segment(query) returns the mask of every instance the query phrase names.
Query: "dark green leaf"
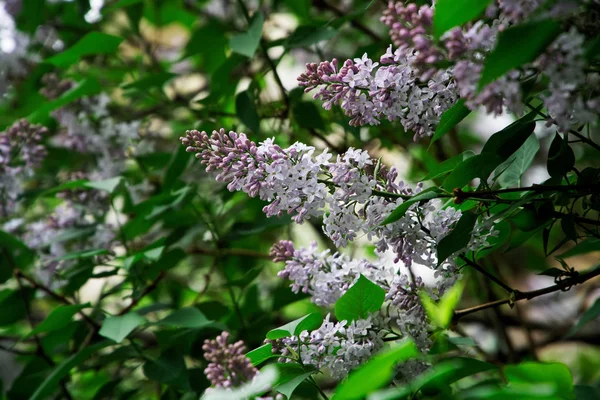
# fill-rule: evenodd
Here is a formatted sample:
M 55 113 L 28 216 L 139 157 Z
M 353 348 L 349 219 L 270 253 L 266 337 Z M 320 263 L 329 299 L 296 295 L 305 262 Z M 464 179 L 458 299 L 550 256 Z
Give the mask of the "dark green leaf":
M 387 384 L 394 375 L 394 367 L 401 362 L 416 358 L 420 354 L 413 341 L 407 340 L 384 352 L 378 354 L 361 367 L 350 373 L 348 379 L 339 385 L 332 400 L 340 400 L 363 399 L 367 395 Z
M 194 307 L 187 307 L 176 311 L 158 322 L 156 322 L 156 325 L 188 328 L 195 328 L 197 329 L 206 327 L 212 325 L 214 321 L 207 319 L 201 311 Z
M 0 310 L 4 310 L 0 314 L 0 326 L 9 325 L 26 317 L 25 300 L 28 304 L 33 297 L 35 290 L 28 288 L 24 288 L 21 290 L 17 290 L 5 289 L 0 291 Z
M 288 323 L 278 328 L 273 329 L 267 333 L 266 338 L 272 340 L 278 339 L 291 336 L 295 336 L 299 335 L 302 331 L 307 330 L 311 330 L 316 329 L 320 326 L 322 322 L 322 316 L 318 313 L 312 313 Z
M 316 129 L 321 130 L 325 129 L 325 124 L 321 115 L 318 109 L 313 102 L 297 102 L 292 107 L 294 118 L 300 127 L 307 129 Z
M 593 320 L 600 316 L 600 299 L 596 299 L 593 305 L 584 312 L 578 320 L 577 322 L 568 333 L 567 337 L 573 336 L 576 333 L 588 323 Z
M 434 168 L 432 168 L 428 174 L 419 181 L 433 180 L 451 172 L 457 165 L 474 155 L 473 151 L 468 150 L 464 152 L 449 159 L 444 161 Z
M 456 357 L 434 366 L 432 371 L 424 376 L 424 377 L 419 383 L 424 392 L 434 392 L 441 388 L 445 387 L 459 380 L 472 375 L 483 372 L 497 369 L 498 367 L 495 365 L 475 359 L 463 357 Z
M 45 60 L 45 62 L 49 63 L 61 68 L 65 68 L 78 61 L 84 56 L 102 54 L 111 54 L 116 52 L 118 47 L 124 39 L 123 38 L 96 31 L 94 31 L 87 34 L 74 45 L 68 49 L 56 55 Z
M 122 87 L 125 90 L 137 90 L 141 91 L 150 89 L 155 88 L 162 88 L 166 82 L 176 76 L 175 74 L 168 72 L 160 72 L 129 83 L 124 84 Z
M 4 283 L 12 277 L 14 268 L 17 266 L 22 269 L 28 267 L 35 257 L 35 253 L 25 245 L 22 241 L 7 233 L 0 230 L 0 283 Z
M 533 161 L 540 147 L 539 141 L 535 135 L 530 135 L 522 146 L 505 163 L 507 163 L 507 167 L 499 178 L 498 181 L 501 187 L 507 188 L 510 187 L 521 186 L 521 178 L 523 174 L 529 167 Z M 498 168 L 502 170 L 502 165 Z
M 561 254 L 557 257 L 566 258 L 595 251 L 600 251 L 600 239 L 594 238 L 587 238 L 572 248 Z
M 253 58 L 262 37 L 262 30 L 264 22 L 264 17 L 262 13 L 258 12 L 251 21 L 247 32 L 238 34 L 230 39 L 230 46 L 233 51 L 249 58 Z
M 451 232 L 440 241 L 437 247 L 437 260 L 438 265 L 445 261 L 448 257 L 466 247 L 470 240 L 474 226 L 477 220 L 477 215 L 472 212 L 465 212 L 461 217 Z
M 156 360 L 150 360 L 145 363 L 143 367 L 144 375 L 150 380 L 168 385 L 172 385 L 180 389 L 186 390 L 189 389 L 189 378 L 185 362 L 183 356 L 169 352 L 165 352 Z
M 24 337 L 26 338 L 44 332 L 49 332 L 60 329 L 64 327 L 71 322 L 74 315 L 81 310 L 88 307 L 91 307 L 90 302 L 85 304 L 65 305 L 56 308 L 39 324 L 30 332 Z
M 285 45 L 287 49 L 302 47 L 309 47 L 322 41 L 328 40 L 337 35 L 337 31 L 331 27 L 325 26 L 304 25 L 298 27 L 288 38 Z
M 239 119 L 251 130 L 255 133 L 258 133 L 260 128 L 260 120 L 254 104 L 247 90 L 239 93 L 236 97 L 235 103 L 236 107 L 236 113 Z
M 595 400 L 600 399 L 600 389 L 592 386 L 582 385 L 574 385 L 575 400 Z
M 361 274 L 359 278 L 347 292 L 338 299 L 335 305 L 335 314 L 337 319 L 341 321 L 343 320 L 350 321 L 367 318 L 369 314 L 377 312 L 381 307 L 385 298 L 385 290 L 365 277 Z
M 562 176 L 572 169 L 575 163 L 575 155 L 566 140 L 561 137 L 557 132 L 549 148 L 547 165 L 548 173 L 553 177 L 560 177 Z
M 103 322 L 99 334 L 105 337 L 113 340 L 118 343 L 122 342 L 134 329 L 146 322 L 144 318 L 136 313 L 132 312 L 121 316 L 115 316 L 107 317 Z
M 67 359 L 60 364 L 56 366 L 51 374 L 37 389 L 30 399 L 31 400 L 41 400 L 46 398 L 51 395 L 53 391 L 57 388 L 60 381 L 62 379 L 68 374 L 70 370 L 88 359 L 95 352 L 110 345 L 112 343 L 108 341 L 103 341 L 85 348 Z
M 500 32 L 497 44 L 490 54 L 487 55 L 479 84 L 480 89 L 499 78 L 511 70 L 533 61 L 540 55 L 561 31 L 560 24 L 556 21 L 547 19 L 528 22 L 514 26 Z
M 447 133 L 466 117 L 471 111 L 465 105 L 464 100 L 460 100 L 455 104 L 441 115 L 440 121 L 430 142 L 430 146 L 439 139 Z M 480 0 L 472 0 L 478 3 L 480 3 Z M 436 7 L 436 16 L 439 9 Z M 438 1 L 437 5 L 439 8 L 439 3 Z
M 297 364 L 287 363 L 280 363 L 276 365 L 278 372 L 278 378 L 274 385 L 274 390 L 286 396 L 287 399 L 291 399 L 294 391 L 302 382 L 316 371 L 307 371 L 301 366 Z
M 434 36 L 438 39 L 447 31 L 452 28 L 457 26 L 461 26 L 465 23 L 475 19 L 483 13 L 489 4 L 491 0 L 438 0 L 435 5 L 433 20 L 434 30 Z

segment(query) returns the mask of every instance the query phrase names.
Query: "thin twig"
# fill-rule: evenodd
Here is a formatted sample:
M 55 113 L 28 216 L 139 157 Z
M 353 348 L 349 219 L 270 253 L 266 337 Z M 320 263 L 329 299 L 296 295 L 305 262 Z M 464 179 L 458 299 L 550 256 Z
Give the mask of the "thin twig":
M 32 278 L 26 275 L 20 270 L 16 269 L 14 273 L 17 279 L 21 278 L 26 281 L 34 287 L 41 290 L 55 299 L 67 305 L 73 305 L 75 304 L 65 297 L 53 291 L 46 286 L 36 281 Z M 89 324 L 97 329 L 101 328 L 99 324 L 82 311 L 78 311 L 78 314 Z
M 505 283 L 482 267 L 475 262 L 469 259 L 465 255 L 460 255 L 459 258 L 464 261 L 470 266 L 504 289 L 506 291 L 511 294 L 515 290 L 513 289 Z
M 514 291 L 511 297 L 494 301 L 469 308 L 455 311 L 453 320 L 457 321 L 462 317 L 476 312 L 505 304 L 509 304 L 523 300 L 530 300 L 537 297 L 554 292 L 562 290 L 563 291 L 569 290 L 572 286 L 583 283 L 599 275 L 600 275 L 600 266 L 592 271 L 584 274 L 580 274 L 564 280 L 554 285 L 540 289 L 526 292 Z
M 159 283 L 166 275 L 165 271 L 161 271 L 157 277 L 151 282 L 137 298 L 133 299 L 131 303 L 117 314 L 120 315 L 124 315 L 131 311 L 134 307 L 138 305 L 141 300 L 150 293 L 156 289 Z

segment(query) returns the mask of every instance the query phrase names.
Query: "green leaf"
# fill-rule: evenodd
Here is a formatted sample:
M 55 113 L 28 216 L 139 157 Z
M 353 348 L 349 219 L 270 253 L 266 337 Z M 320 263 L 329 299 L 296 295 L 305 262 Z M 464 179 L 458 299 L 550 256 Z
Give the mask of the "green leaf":
M 268 365 L 262 369 L 256 378 L 234 389 L 217 388 L 211 389 L 210 393 L 205 393 L 200 400 L 234 400 L 249 399 L 262 394 L 269 390 L 275 383 L 278 378 L 278 369 L 273 365 Z
M 135 81 L 127 83 L 121 86 L 123 90 L 136 90 L 141 91 L 150 89 L 155 88 L 162 88 L 166 82 L 178 75 L 168 72 L 161 72 L 159 73 L 155 73 L 151 75 Z
M 557 363 L 548 363 L 524 362 L 517 365 L 510 365 L 505 367 L 504 374 L 510 383 L 532 383 L 541 384 L 548 383 L 553 385 L 556 389 L 556 393 L 560 396 L 559 399 L 574 399 L 573 388 L 573 380 L 570 371 L 565 365 Z
M 317 371 L 315 370 L 307 372 L 303 367 L 297 364 L 287 363 L 279 363 L 274 365 L 278 368 L 278 378 L 273 387 L 276 391 L 286 396 L 287 399 L 291 399 L 294 391 L 303 381 Z
M 68 374 L 71 369 L 77 366 L 89 358 L 92 354 L 101 349 L 112 344 L 108 341 L 103 341 L 87 347 L 65 360 L 60 365 L 56 366 L 51 375 L 47 377 L 45 381 L 41 384 L 30 398 L 30 400 L 41 400 L 49 397 L 58 386 L 59 382 Z
M 332 400 L 343 400 L 362 399 L 370 393 L 384 386 L 390 381 L 394 374 L 396 365 L 402 362 L 415 358 L 419 355 L 419 351 L 412 340 L 406 340 L 396 346 L 384 352 L 379 353 L 361 367 L 350 373 L 348 379 L 339 385 Z
M 582 385 L 574 385 L 575 400 L 595 400 L 600 399 L 600 389 L 592 386 Z
M 558 256 L 560 258 L 567 258 L 595 251 L 600 251 L 600 239 L 594 238 L 587 238 L 572 248 L 563 253 Z
M 233 51 L 252 59 L 260 43 L 264 21 L 264 17 L 262 13 L 258 12 L 251 21 L 247 32 L 241 33 L 236 35 L 230 39 L 230 46 Z
M 74 315 L 78 312 L 85 308 L 91 307 L 90 303 L 83 304 L 67 305 L 57 307 L 39 324 L 30 332 L 24 337 L 27 338 L 43 332 L 49 332 L 63 328 L 71 322 Z
M 498 369 L 496 365 L 485 362 L 475 359 L 463 357 L 456 357 L 434 366 L 431 371 L 421 378 L 417 378 L 417 383 L 416 387 L 420 387 L 423 392 L 428 394 L 437 392 L 441 388 L 447 387 L 451 384 L 461 379 L 479 373 Z
M 499 184 L 504 188 L 519 186 L 521 186 L 521 178 L 523 174 L 529 167 L 533 161 L 540 147 L 539 141 L 535 135 L 530 135 L 518 151 L 498 168 L 501 169 L 506 164 L 504 171 L 498 180 Z
M 457 165 L 443 182 L 442 187 L 447 190 L 452 190 L 456 188 L 461 188 L 476 178 L 486 181 L 487 179 L 496 168 L 503 161 L 501 157 L 495 154 L 480 154 L 469 158 Z
M 393 211 L 390 214 L 380 225 L 384 225 L 395 222 L 402 218 L 406 213 L 411 206 L 416 203 L 432 199 L 439 197 L 442 192 L 439 188 L 433 187 L 425 190 L 412 197 L 408 200 L 406 200 L 401 204 Z
M 295 336 L 299 335 L 302 331 L 307 330 L 311 330 L 319 328 L 321 324 L 323 319 L 319 313 L 312 313 L 305 316 L 290 322 L 280 327 L 274 329 L 270 331 L 266 334 L 266 338 L 272 340 L 278 339 L 291 336 Z
M 329 26 L 302 25 L 297 28 L 287 39 L 285 46 L 286 49 L 306 47 L 331 39 L 337 35 L 337 30 Z
M 245 354 L 247 358 L 248 357 L 251 361 L 254 366 L 258 366 L 263 362 L 271 358 L 279 357 L 279 354 L 273 354 L 272 348 L 272 344 L 267 343 Z
M 117 189 L 123 180 L 124 179 L 120 176 L 98 181 L 90 181 L 85 183 L 85 186 L 91 188 L 105 191 L 111 194 Z
M 236 113 L 239 119 L 251 130 L 255 133 L 258 133 L 260 128 L 260 119 L 256 110 L 256 107 L 249 94 L 248 91 L 243 91 L 238 94 L 235 99 Z
M 496 46 L 486 58 L 479 84 L 480 89 L 499 78 L 511 70 L 533 61 L 542 53 L 561 31 L 559 22 L 549 19 L 529 22 L 514 26 L 500 32 Z
M 475 213 L 468 211 L 463 214 L 450 233 L 443 238 L 438 244 L 437 249 L 437 264 L 438 266 L 445 261 L 448 257 L 466 247 L 471 238 L 474 226 L 477 220 L 477 216 Z
M 445 32 L 454 27 L 461 26 L 465 23 L 475 19 L 481 15 L 486 9 L 491 0 L 438 0 L 435 5 L 433 20 L 435 38 L 439 39 Z
M 465 105 L 465 101 L 461 99 L 449 109 L 442 114 L 440 121 L 436 128 L 435 132 L 430 142 L 430 146 L 439 139 L 447 133 L 466 117 L 471 111 Z M 479 0 L 473 0 L 479 3 Z M 438 2 L 436 7 L 441 3 Z M 436 13 L 438 9 L 436 8 Z
M 486 181 L 492 173 L 497 167 L 511 156 L 522 146 L 532 133 L 535 127 L 533 120 L 536 114 L 533 111 L 491 136 L 485 144 L 480 154 L 469 158 L 456 166 L 443 183 L 443 188 L 447 190 L 452 190 L 455 188 L 461 188 L 475 178 L 479 178 Z
M 0 230 L 0 284 L 5 282 L 13 277 L 13 269 L 17 266 L 22 269 L 30 265 L 35 257 L 35 253 L 24 244 L 23 242 L 12 235 Z
M 119 316 L 114 316 L 108 317 L 103 321 L 102 326 L 99 332 L 100 335 L 113 340 L 118 343 L 122 342 L 135 328 L 136 328 L 147 321 L 141 316 L 134 312 Z
M 27 313 L 27 308 L 26 310 L 24 298 L 28 304 L 33 297 L 35 290 L 30 288 L 25 287 L 21 290 L 17 290 L 5 289 L 0 291 L 0 311 L 0 326 L 8 325 L 23 319 L 26 317 Z
M 573 151 L 570 147 L 566 140 L 561 137 L 557 132 L 550 146 L 548 153 L 547 168 L 548 172 L 551 177 L 561 177 L 573 168 L 575 161 L 575 156 Z
M 454 311 L 460 300 L 464 287 L 464 283 L 460 281 L 447 291 L 437 304 L 429 296 L 424 290 L 419 295 L 426 312 L 430 319 L 440 328 L 447 328 L 452 320 Z
M 118 47 L 124 39 L 123 38 L 96 31 L 94 31 L 87 34 L 74 45 L 68 49 L 56 55 L 45 60 L 46 63 L 49 63 L 61 68 L 67 67 L 81 59 L 83 56 L 102 54 L 111 54 L 116 52 Z
M 157 360 L 150 360 L 145 363 L 143 367 L 144 376 L 153 381 L 172 386 L 185 390 L 189 389 L 189 378 L 185 362 L 183 356 L 168 351 L 161 354 Z
M 63 260 L 82 259 L 91 258 L 99 255 L 103 255 L 108 253 L 108 249 L 92 249 L 90 250 L 85 250 L 73 252 L 68 253 L 56 259 L 56 260 L 60 260 L 65 261 Z
M 318 109 L 314 103 L 310 102 L 298 102 L 293 105 L 292 109 L 294 118 L 300 127 L 307 129 L 316 129 L 321 130 L 325 129 L 325 124 L 321 115 Z
M 27 117 L 29 121 L 34 123 L 45 122 L 50 112 L 54 110 L 65 106 L 85 96 L 91 96 L 101 92 L 103 88 L 97 80 L 91 77 L 83 80 L 74 87 L 61 95 L 58 99 L 48 102 L 46 102 Z
M 208 319 L 201 311 L 194 307 L 187 307 L 178 310 L 156 323 L 156 325 L 186 328 L 195 328 L 197 329 L 206 327 L 212 325 L 214 321 Z
M 361 274 L 359 278 L 347 292 L 338 299 L 335 305 L 335 314 L 337 319 L 341 321 L 343 320 L 350 321 L 367 318 L 369 314 L 380 310 L 385 298 L 385 290 L 365 277 Z
M 593 305 L 584 312 L 578 320 L 576 324 L 571 328 L 566 337 L 571 337 L 576 333 L 588 323 L 593 320 L 600 316 L 600 299 L 596 299 Z
M 451 172 L 458 165 L 462 162 L 469 158 L 474 156 L 474 152 L 469 150 L 453 157 L 444 161 L 434 168 L 432 168 L 428 174 L 419 181 L 433 180 Z

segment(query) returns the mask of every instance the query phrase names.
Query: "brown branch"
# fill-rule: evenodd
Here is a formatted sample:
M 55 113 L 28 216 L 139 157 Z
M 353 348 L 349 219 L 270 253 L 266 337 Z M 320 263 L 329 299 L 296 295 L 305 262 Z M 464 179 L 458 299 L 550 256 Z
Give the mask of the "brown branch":
M 26 281 L 35 288 L 42 290 L 44 292 L 53 298 L 67 305 L 73 305 L 75 304 L 64 296 L 53 291 L 46 286 L 36 281 L 32 278 L 26 275 L 20 270 L 16 268 L 14 275 L 20 283 L 20 278 Z M 82 311 L 78 311 L 78 314 L 89 324 L 93 327 L 98 330 L 100 329 L 100 325 L 86 314 Z
M 508 298 L 494 301 L 469 308 L 455 311 L 453 319 L 456 322 L 462 317 L 466 315 L 505 304 L 511 304 L 517 301 L 528 300 L 547 294 L 561 290 L 564 291 L 569 290 L 572 286 L 583 283 L 599 275 L 600 275 L 600 266 L 592 271 L 574 276 L 566 279 L 552 286 L 536 290 L 526 292 L 514 291 L 512 296 Z
M 161 271 L 157 277 L 152 281 L 150 285 L 145 288 L 141 295 L 134 299 L 132 301 L 129 305 L 119 312 L 118 315 L 122 315 L 126 314 L 131 311 L 134 307 L 138 305 L 141 300 L 150 293 L 156 289 L 159 283 L 166 275 L 165 271 Z
M 465 262 L 465 263 L 473 268 L 501 287 L 506 291 L 511 294 L 515 290 L 513 289 L 498 278 L 493 275 L 482 267 L 473 261 L 472 261 L 465 256 L 460 254 L 459 258 Z

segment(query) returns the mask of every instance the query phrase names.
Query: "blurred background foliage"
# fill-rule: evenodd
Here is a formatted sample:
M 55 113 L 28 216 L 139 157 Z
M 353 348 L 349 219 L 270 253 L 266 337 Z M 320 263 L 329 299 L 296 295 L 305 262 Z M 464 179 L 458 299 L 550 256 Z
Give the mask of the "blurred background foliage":
M 269 247 L 280 238 L 292 238 L 301 245 L 316 239 L 322 248 L 333 248 L 317 221 L 299 226 L 286 217 L 267 219 L 262 212 L 264 202 L 230 191 L 210 178 L 177 141 L 186 129 L 244 131 L 256 142 L 273 137 L 283 146 L 298 141 L 341 152 L 350 147 L 368 149 L 372 156 L 397 167 L 408 181 L 419 181 L 446 160 L 469 149 L 478 151 L 489 136 L 514 120 L 509 114 L 494 118 L 476 112 L 430 147 L 427 139 L 417 142 L 397 124 L 385 122 L 375 127 L 352 127 L 339 108 L 327 112 L 295 83 L 306 62 L 384 53 L 390 41 L 379 19 L 385 1 L 287 0 L 250 1 L 152 0 L 84 1 L 4 0 L 4 6 L 21 8 L 14 15 L 17 29 L 33 38 L 21 75 L 7 77 L 10 85 L 0 106 L 0 131 L 22 118 L 45 125 L 55 138 L 61 129 L 52 113 L 102 93 L 110 96 L 109 115 L 120 122 L 141 121 L 138 136 L 125 147 L 126 166 L 119 175 L 92 181 L 71 179 L 73 173 L 92 162 L 100 171 L 109 166 L 47 140 L 48 155 L 20 200 L 25 220 L 50 213 L 63 200 L 56 194 L 66 189 L 94 189 L 104 192 L 112 204 L 105 218 L 118 225 L 119 244 L 108 259 L 100 257 L 102 249 L 84 248 L 61 256 L 71 263 L 48 276 L 33 252 L 15 235 L 0 231 L 0 397 L 10 399 L 69 397 L 77 399 L 196 399 L 209 384 L 203 374 L 202 342 L 226 329 L 252 349 L 261 346 L 268 330 L 311 312 L 323 312 L 302 295 L 291 294 L 287 283 L 275 276 L 279 268 L 268 259 Z M 485 360 L 502 363 L 538 360 L 565 362 L 577 383 L 598 388 L 600 380 L 598 282 L 592 281 L 574 289 L 465 317 L 455 329 L 456 344 L 452 350 L 471 355 L 482 353 Z M 598 263 L 598 241 L 583 249 L 568 237 L 568 225 L 545 225 L 544 212 L 530 209 L 506 224 L 500 249 L 484 259 L 485 266 L 522 292 L 553 284 L 552 268 L 561 268 L 560 262 L 547 254 L 554 248 L 577 271 Z M 547 155 L 553 133 L 538 124 L 531 146 L 539 147 L 520 183 L 525 186 L 547 180 Z M 472 273 L 461 304 L 468 306 L 499 299 L 503 294 Z M 49 73 L 73 83 L 70 89 L 50 100 L 40 92 Z M 599 165 L 596 150 L 576 142 L 570 146 L 580 167 Z M 316 389 L 305 381 L 294 392 L 300 398 L 317 398 Z M 584 310 L 591 308 L 597 311 L 574 332 L 569 333 Z M 347 252 L 370 256 L 374 248 L 359 242 Z M 327 391 L 335 384 L 327 376 L 318 380 Z M 70 240 L 86 233 L 75 229 L 70 232 Z M 139 318 L 124 317 L 134 308 Z M 137 151 L 150 142 L 152 151 Z M 102 322 L 116 317 L 115 327 Z

